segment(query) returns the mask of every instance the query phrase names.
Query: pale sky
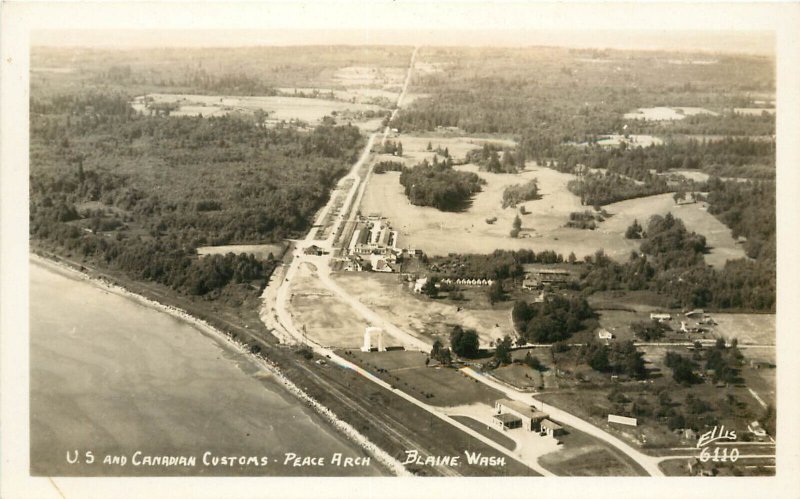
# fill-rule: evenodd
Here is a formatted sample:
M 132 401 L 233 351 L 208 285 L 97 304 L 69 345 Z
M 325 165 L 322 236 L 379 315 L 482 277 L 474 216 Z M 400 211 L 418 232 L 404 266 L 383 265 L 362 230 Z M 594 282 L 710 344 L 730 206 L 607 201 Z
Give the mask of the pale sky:
M 52 45 L 105 47 L 303 45 L 363 44 L 528 46 L 532 45 L 640 49 L 667 49 L 770 54 L 774 53 L 776 26 L 790 9 L 797 10 L 798 5 L 767 3 L 723 3 L 683 2 L 679 3 L 563 2 L 526 2 L 490 1 L 426 2 L 403 0 L 370 0 L 306 1 L 298 2 L 181 2 L 177 3 L 119 2 L 102 4 L 58 3 L 27 4 L 19 22 L 31 26 L 31 40 L 34 45 Z
M 727 52 L 762 54 L 773 54 L 775 39 L 771 32 L 665 31 L 652 32 L 637 30 L 617 31 L 481 30 L 396 30 L 392 31 L 367 29 L 355 30 L 244 30 L 116 30 L 112 32 L 107 30 L 36 31 L 32 35 L 32 45 L 107 47 L 187 47 L 285 45 L 391 45 L 548 46 L 610 48 L 625 49 L 665 49 L 687 51 Z

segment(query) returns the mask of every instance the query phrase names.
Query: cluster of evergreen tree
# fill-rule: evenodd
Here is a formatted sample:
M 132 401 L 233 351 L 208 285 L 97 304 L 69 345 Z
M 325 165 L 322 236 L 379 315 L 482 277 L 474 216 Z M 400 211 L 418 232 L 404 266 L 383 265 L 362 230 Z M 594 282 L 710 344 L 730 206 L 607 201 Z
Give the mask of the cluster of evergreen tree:
M 487 142 L 481 148 L 468 151 L 466 155 L 466 162 L 476 164 L 483 170 L 494 173 L 516 173 L 525 168 L 525 155 L 520 151 L 513 151 L 507 148 L 503 149 L 496 145 Z M 498 153 L 503 150 L 502 159 Z
M 517 184 L 506 187 L 503 193 L 502 200 L 502 208 L 515 207 L 520 203 L 531 200 L 539 199 L 538 188 L 538 182 L 536 178 L 524 184 Z
M 557 295 L 551 295 L 542 302 L 529 304 L 523 301 L 516 302 L 512 310 L 512 319 L 522 340 L 533 343 L 551 343 L 565 339 L 583 327 L 582 322 L 587 319 L 594 317 L 594 312 L 584 298 L 568 298 Z
M 624 374 L 636 379 L 643 379 L 647 377 L 647 373 L 642 355 L 636 348 L 632 341 L 621 341 L 608 345 L 597 342 L 591 342 L 581 347 L 580 355 L 593 370 L 619 375 Z
M 458 171 L 453 169 L 449 161 L 441 163 L 430 164 L 426 160 L 412 168 L 405 168 L 402 172 L 399 179 L 404 188 L 410 202 L 415 205 L 426 206 L 431 206 L 443 211 L 460 211 L 468 204 L 474 194 L 481 190 L 481 186 L 484 182 L 476 173 Z
M 479 354 L 479 337 L 477 333 L 474 329 L 464 329 L 459 325 L 455 325 L 451 331 L 449 339 L 452 351 L 458 356 L 468 358 L 476 358 Z
M 581 199 L 581 205 L 600 206 L 627 199 L 650 196 L 670 192 L 671 189 L 663 177 L 648 174 L 641 184 L 625 176 L 614 173 L 603 173 L 599 172 L 583 175 L 578 179 L 569 181 L 568 189 Z
M 400 162 L 394 161 L 381 161 L 374 165 L 373 169 L 373 173 L 378 174 L 382 174 L 388 171 L 395 171 L 400 172 L 404 169 L 404 164 Z

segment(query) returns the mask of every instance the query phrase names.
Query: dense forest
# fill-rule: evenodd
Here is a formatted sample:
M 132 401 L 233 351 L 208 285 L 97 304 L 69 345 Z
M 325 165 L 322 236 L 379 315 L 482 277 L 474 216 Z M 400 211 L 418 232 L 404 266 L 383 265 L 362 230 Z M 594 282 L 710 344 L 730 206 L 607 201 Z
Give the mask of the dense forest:
M 404 168 L 399 179 L 404 188 L 410 202 L 415 205 L 431 206 L 443 211 L 460 211 L 466 207 L 475 193 L 481 191 L 481 185 L 485 182 L 476 173 L 453 170 L 450 160 L 440 163 L 435 158 L 434 163 L 430 164 L 425 160 L 412 168 Z
M 775 259 L 776 243 L 776 219 L 775 215 L 776 199 L 776 187 L 774 181 L 734 182 L 727 182 L 712 177 L 708 182 L 708 193 L 709 212 L 713 214 L 730 228 L 734 237 L 744 236 L 747 240 L 744 244 L 747 256 L 757 259 Z
M 416 100 L 394 122 L 403 131 L 432 131 L 440 127 L 456 127 L 470 134 L 480 133 L 512 135 L 551 147 L 567 142 L 582 143 L 610 133 L 664 134 L 773 135 L 775 129 L 774 116 L 746 115 L 731 112 L 736 107 L 757 107 L 752 94 L 774 92 L 774 60 L 768 57 L 744 56 L 720 56 L 708 65 L 674 64 L 667 62 L 681 55 L 655 52 L 607 51 L 600 53 L 576 49 L 544 48 L 494 48 L 454 49 L 430 47 L 421 49 L 419 56 L 424 61 L 446 65 L 446 70 L 415 76 L 411 89 L 431 96 Z M 626 120 L 623 115 L 637 108 L 652 106 L 697 106 L 710 110 L 716 114 L 695 114 L 673 122 Z M 537 156 L 527 155 L 532 150 L 525 147 L 524 152 L 529 160 Z
M 157 281 L 186 293 L 206 295 L 231 283 L 263 282 L 275 264 L 244 255 L 210 256 L 198 260 L 195 250 L 200 245 L 273 242 L 306 231 L 314 212 L 326 202 L 330 188 L 348 169 L 364 141 L 356 127 L 325 125 L 305 133 L 290 127 L 270 129 L 256 125 L 253 117 L 231 115 L 213 118 L 144 116 L 133 111 L 122 94 L 90 92 L 31 98 L 30 232 L 33 239 L 60 252 L 124 271 L 133 278 Z

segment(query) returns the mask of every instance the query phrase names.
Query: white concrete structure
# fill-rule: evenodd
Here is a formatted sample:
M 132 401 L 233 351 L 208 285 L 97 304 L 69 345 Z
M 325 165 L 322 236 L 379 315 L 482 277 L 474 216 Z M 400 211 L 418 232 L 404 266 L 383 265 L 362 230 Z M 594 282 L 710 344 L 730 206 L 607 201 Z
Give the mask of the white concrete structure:
M 364 339 L 364 343 L 361 348 L 361 351 L 366 352 L 370 352 L 372 349 L 372 338 L 374 334 L 377 338 L 377 351 L 382 352 L 386 350 L 383 344 L 382 337 L 383 330 L 381 328 L 370 326 L 365 329 Z
M 626 417 L 617 415 L 609 414 L 608 417 L 608 422 L 613 423 L 624 424 L 624 425 L 636 427 L 637 425 L 637 419 L 635 418 Z

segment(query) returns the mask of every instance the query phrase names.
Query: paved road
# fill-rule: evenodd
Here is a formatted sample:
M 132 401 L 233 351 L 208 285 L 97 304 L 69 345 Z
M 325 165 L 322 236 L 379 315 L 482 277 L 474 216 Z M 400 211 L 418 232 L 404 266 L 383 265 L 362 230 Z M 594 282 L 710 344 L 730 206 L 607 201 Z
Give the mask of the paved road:
M 293 279 L 302 263 L 311 262 L 318 270 L 318 279 L 328 288 L 370 322 L 381 327 L 409 348 L 427 351 L 430 345 L 386 320 L 338 286 L 330 277 L 330 255 L 316 256 L 306 255 L 303 250 L 314 244 L 330 252 L 333 248 L 333 242 L 340 225 L 351 218 L 352 211 L 357 209 L 367 183 L 371 169 L 367 173 L 363 182 L 357 173 L 367 160 L 378 133 L 371 134 L 364 151 L 347 176 L 340 180 L 341 188 L 348 179 L 354 179 L 342 208 L 326 241 L 315 241 L 320 225 L 332 208 L 334 201 L 333 197 L 318 215 L 317 222 L 304 240 L 295 242 L 291 263 L 274 295 L 264 296 L 275 300 L 273 308 L 268 301 L 261 316 L 270 319 L 267 324 L 279 331 L 278 336 L 284 338 L 292 338 L 298 343 L 303 343 L 312 347 L 316 353 L 329 357 L 336 364 L 356 371 L 368 379 L 465 432 L 510 457 L 519 460 L 511 451 L 453 419 L 439 410 L 397 389 L 358 366 L 338 356 L 331 350 L 306 337 L 295 324 L 287 309 Z M 545 406 L 553 418 L 615 446 L 635 461 L 653 476 L 664 476 L 658 466 L 659 458 L 645 455 L 607 432 L 567 412 L 551 406 Z M 530 395 L 513 389 L 467 368 L 466 373 L 479 381 L 504 393 L 510 398 L 530 403 L 532 399 Z M 404 85 L 391 118 L 396 116 L 407 91 L 417 52 L 417 48 L 413 53 Z M 537 459 L 524 461 L 526 465 L 543 475 L 553 475 L 539 464 Z M 385 142 L 391 129 L 387 126 L 383 132 L 381 142 Z M 534 400 L 540 407 L 545 407 L 544 402 Z
M 548 413 L 556 420 L 608 443 L 617 448 L 639 464 L 652 476 L 665 476 L 658 466 L 660 459 L 640 452 L 618 438 L 588 422 L 570 413 L 536 399 L 528 393 L 519 391 L 481 374 L 468 367 L 462 368 L 462 372 L 483 383 L 505 394 L 508 398 L 522 402 L 529 405 L 533 405 L 538 409 Z

